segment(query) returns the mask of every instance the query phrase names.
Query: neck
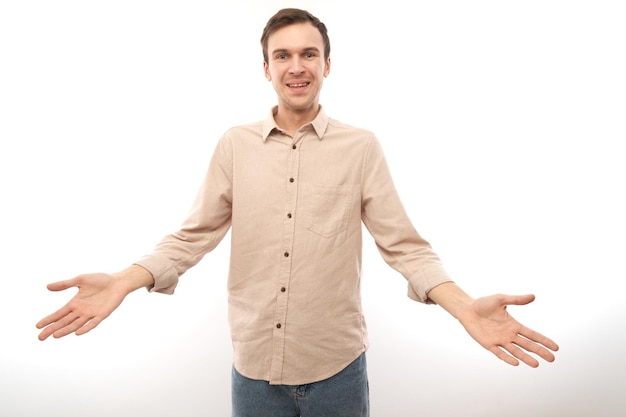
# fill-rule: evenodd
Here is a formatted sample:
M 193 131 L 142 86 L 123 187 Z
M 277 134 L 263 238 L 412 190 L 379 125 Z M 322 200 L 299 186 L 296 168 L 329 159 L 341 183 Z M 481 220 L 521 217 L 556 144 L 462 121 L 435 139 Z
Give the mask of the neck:
M 274 118 L 277 125 L 282 129 L 287 132 L 293 137 L 299 128 L 315 119 L 318 113 L 320 108 L 319 104 L 318 104 L 304 111 L 300 111 L 289 109 L 279 106 Z

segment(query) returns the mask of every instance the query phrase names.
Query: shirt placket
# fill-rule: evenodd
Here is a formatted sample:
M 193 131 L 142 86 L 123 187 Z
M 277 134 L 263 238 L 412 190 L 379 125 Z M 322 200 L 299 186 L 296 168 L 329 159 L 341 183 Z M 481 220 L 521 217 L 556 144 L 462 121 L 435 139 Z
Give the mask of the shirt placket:
M 299 184 L 299 148 L 302 143 L 299 139 L 301 134 L 299 131 L 290 145 L 285 178 L 285 187 L 286 203 L 284 209 L 284 214 L 281 248 L 282 252 L 280 259 L 279 277 L 276 290 L 277 291 L 276 304 L 274 315 L 274 323 L 272 349 L 272 358 L 270 370 L 270 382 L 281 383 L 284 361 L 286 332 L 288 331 L 287 310 L 291 276 L 294 245 L 296 207 Z

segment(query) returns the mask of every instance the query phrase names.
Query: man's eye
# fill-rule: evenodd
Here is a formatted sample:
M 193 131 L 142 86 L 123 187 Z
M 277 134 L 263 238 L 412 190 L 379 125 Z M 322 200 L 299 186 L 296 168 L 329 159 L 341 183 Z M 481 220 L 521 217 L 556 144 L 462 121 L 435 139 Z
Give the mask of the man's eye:
M 307 53 L 306 52 L 305 57 L 309 59 L 314 57 L 315 55 L 312 53 Z
M 287 55 L 286 57 L 286 54 L 278 54 L 276 57 L 276 58 L 281 60 L 286 59 Z

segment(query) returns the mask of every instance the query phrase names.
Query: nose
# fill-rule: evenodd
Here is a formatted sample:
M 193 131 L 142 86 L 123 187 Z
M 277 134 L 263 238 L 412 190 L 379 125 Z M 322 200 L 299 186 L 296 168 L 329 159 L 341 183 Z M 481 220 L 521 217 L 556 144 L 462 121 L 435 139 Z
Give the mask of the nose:
M 301 58 L 297 56 L 296 56 L 292 58 L 291 62 L 290 73 L 293 74 L 300 74 L 304 72 L 304 67 L 303 62 Z

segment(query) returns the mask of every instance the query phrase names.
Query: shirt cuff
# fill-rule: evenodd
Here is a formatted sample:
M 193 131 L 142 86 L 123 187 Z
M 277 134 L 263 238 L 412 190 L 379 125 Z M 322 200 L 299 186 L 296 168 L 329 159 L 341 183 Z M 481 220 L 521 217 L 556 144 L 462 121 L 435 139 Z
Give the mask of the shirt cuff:
M 410 277 L 408 284 L 408 297 L 416 301 L 427 304 L 435 304 L 435 302 L 428 298 L 428 292 L 440 284 L 453 281 L 445 269 L 439 265 L 432 265 L 419 271 Z
M 153 275 L 154 283 L 152 286 L 147 287 L 148 291 L 169 294 L 173 294 L 178 283 L 179 275 L 173 264 L 167 259 L 153 255 L 146 255 L 134 263 L 149 271 Z

